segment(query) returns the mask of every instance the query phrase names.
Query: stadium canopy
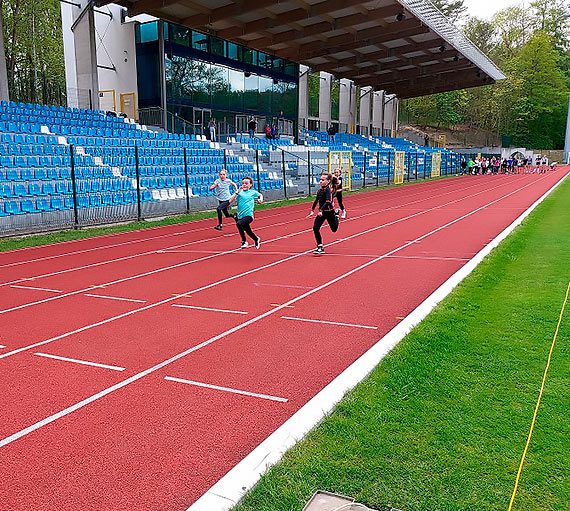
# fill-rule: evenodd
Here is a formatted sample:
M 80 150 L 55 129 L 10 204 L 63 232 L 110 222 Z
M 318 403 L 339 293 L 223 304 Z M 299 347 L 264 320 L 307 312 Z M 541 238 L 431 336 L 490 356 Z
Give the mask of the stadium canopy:
M 122 0 L 111 2 L 98 0 L 97 4 L 118 3 L 127 8 L 130 16 L 146 13 L 245 46 L 309 66 L 312 70 L 329 72 L 338 77 L 352 80 L 361 87 L 369 86 L 405 98 L 490 84 L 505 77 L 499 68 L 466 37 L 428 0 L 376 0 L 372 1 L 352 0 Z

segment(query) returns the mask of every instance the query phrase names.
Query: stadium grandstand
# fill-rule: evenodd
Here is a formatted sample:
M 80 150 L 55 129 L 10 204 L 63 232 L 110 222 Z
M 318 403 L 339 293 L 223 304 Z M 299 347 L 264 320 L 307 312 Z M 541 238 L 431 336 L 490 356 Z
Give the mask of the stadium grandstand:
M 210 208 L 216 203 L 209 188 L 222 167 L 236 180 L 250 173 L 270 199 L 308 194 L 317 183 L 316 175 L 330 166 L 329 152 L 351 152 L 350 184 L 353 188 L 390 182 L 396 170 L 396 152 L 402 152 L 402 181 L 459 171 L 460 156 L 441 147 L 425 147 L 397 137 L 398 100 L 402 98 L 493 83 L 503 77 L 502 72 L 427 1 L 343 2 L 332 0 L 309 3 L 265 1 L 231 2 L 142 0 L 118 2 L 63 2 L 62 12 L 68 107 L 12 102 L 5 94 L 0 108 L 0 232 L 9 233 L 141 218 Z M 434 153 L 438 153 L 436 170 L 432 171 Z

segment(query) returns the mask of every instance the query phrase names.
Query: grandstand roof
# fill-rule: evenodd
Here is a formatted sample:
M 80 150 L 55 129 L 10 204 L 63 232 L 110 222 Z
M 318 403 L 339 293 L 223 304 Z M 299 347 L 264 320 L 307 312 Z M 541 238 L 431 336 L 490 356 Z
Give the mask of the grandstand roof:
M 349 78 L 359 85 L 394 93 L 403 98 L 490 84 L 505 77 L 499 68 L 465 36 L 428 0 L 118 0 L 113 1 L 128 8 L 130 15 L 146 13 L 246 46 L 306 65 L 317 71 L 328 71 L 341 78 Z M 112 2 L 105 0 L 98 0 L 99 6 Z

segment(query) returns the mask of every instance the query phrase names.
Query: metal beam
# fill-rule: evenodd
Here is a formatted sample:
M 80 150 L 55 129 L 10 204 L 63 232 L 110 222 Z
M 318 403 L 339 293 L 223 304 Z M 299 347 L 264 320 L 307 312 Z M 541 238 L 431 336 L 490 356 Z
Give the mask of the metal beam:
M 404 99 L 434 94 L 437 93 L 446 92 L 477 87 L 482 86 L 491 85 L 496 82 L 493 81 L 485 83 L 468 82 L 462 83 L 450 82 L 444 85 L 433 87 L 406 89 L 401 89 L 397 91 L 398 97 Z

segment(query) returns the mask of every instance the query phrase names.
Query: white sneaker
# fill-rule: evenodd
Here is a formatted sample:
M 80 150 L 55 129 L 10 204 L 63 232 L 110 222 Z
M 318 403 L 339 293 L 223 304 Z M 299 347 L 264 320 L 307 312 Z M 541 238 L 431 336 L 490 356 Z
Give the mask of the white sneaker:
M 248 247 L 249 245 L 247 241 L 246 241 L 242 243 L 240 248 L 243 249 Z
M 260 247 L 260 237 L 258 236 L 256 241 L 255 242 L 255 248 L 258 250 Z
M 341 217 L 342 219 L 346 218 L 346 211 L 344 210 L 343 209 Z

